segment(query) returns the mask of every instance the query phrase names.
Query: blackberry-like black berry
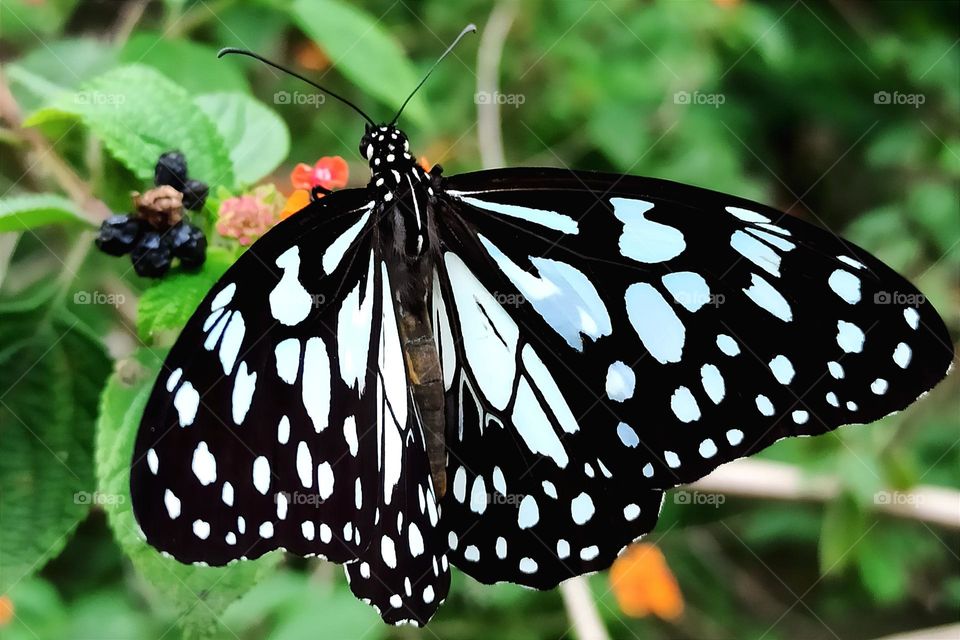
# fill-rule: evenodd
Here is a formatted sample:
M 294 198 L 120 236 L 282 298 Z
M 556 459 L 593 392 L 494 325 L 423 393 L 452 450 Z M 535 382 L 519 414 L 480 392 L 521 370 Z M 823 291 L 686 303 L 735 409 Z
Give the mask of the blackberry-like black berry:
M 178 151 L 170 151 L 161 155 L 155 167 L 155 176 L 154 181 L 156 186 L 163 186 L 168 185 L 182 192 L 187 181 L 187 163 L 183 154 Z
M 199 180 L 190 179 L 186 181 L 183 191 L 183 207 L 192 211 L 200 211 L 203 207 L 209 190 L 207 185 Z
M 103 252 L 113 256 L 120 256 L 130 252 L 133 248 L 140 234 L 143 225 L 141 220 L 136 216 L 122 214 L 111 216 L 102 223 L 95 244 Z
M 157 231 L 150 229 L 143 233 L 131 252 L 131 258 L 134 268 L 138 275 L 145 277 L 159 278 L 165 274 L 171 266 L 172 256 L 171 243 L 168 235 L 164 235 Z
M 170 230 L 169 234 L 173 255 L 180 259 L 181 265 L 187 268 L 197 268 L 205 262 L 206 239 L 201 229 L 184 221 Z

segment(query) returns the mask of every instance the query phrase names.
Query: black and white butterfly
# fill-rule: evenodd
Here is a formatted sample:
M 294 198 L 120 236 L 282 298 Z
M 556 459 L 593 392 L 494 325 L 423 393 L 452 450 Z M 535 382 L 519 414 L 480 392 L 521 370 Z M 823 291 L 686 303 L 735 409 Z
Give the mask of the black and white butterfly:
M 329 193 L 274 228 L 248 250 L 210 291 L 170 352 L 144 412 L 132 463 L 131 488 L 135 514 L 149 544 L 183 562 L 221 565 L 278 549 L 343 563 L 355 596 L 375 606 L 386 622 L 426 624 L 448 593 L 450 563 L 485 584 L 504 580 L 545 590 L 575 575 L 605 569 L 627 545 L 654 528 L 665 490 L 700 478 L 721 464 L 756 452 L 785 436 L 821 434 L 845 424 L 871 422 L 909 405 L 944 377 L 954 355 L 944 322 L 911 284 L 871 255 L 822 229 L 742 198 L 661 180 L 558 169 L 499 169 L 449 177 L 417 166 L 405 135 L 393 124 L 375 125 L 369 121 L 359 148 L 373 172 L 367 187 Z

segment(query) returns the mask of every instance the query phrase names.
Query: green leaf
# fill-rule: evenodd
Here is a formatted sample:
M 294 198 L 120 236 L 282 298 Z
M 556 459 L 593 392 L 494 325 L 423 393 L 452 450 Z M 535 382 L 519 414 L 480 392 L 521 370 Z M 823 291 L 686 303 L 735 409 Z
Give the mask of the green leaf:
M 170 274 L 145 291 L 141 297 L 138 308 L 138 333 L 143 340 L 149 343 L 154 340 L 162 333 L 170 331 L 179 332 L 190 318 L 204 297 L 232 263 L 234 258 L 227 250 L 212 247 L 207 250 L 207 258 L 202 268 L 198 271 L 179 270 Z
M 824 576 L 831 573 L 840 573 L 856 559 L 856 547 L 862 539 L 867 529 L 865 515 L 855 500 L 847 495 L 841 495 L 828 505 L 824 514 L 819 549 L 820 574 Z
M 861 542 L 857 549 L 856 558 L 857 567 L 864 585 L 879 603 L 889 603 L 899 600 L 905 595 L 909 576 L 909 572 L 906 564 L 910 562 L 909 549 L 904 549 L 893 536 L 879 528 L 870 532 Z
M 0 232 L 22 231 L 50 224 L 75 223 L 90 224 L 76 208 L 70 200 L 54 194 L 30 194 L 6 198 L 0 201 Z
M 239 184 L 252 184 L 270 173 L 288 156 L 290 147 L 290 136 L 286 124 L 275 112 L 256 100 L 241 93 L 214 93 L 196 97 L 195 102 L 213 121 L 230 151 L 234 174 Z
M 116 51 L 95 38 L 78 38 L 43 43 L 18 61 L 8 66 L 7 70 L 13 92 L 23 112 L 29 112 L 49 103 L 66 93 L 73 91 L 83 82 L 106 71 L 116 64 Z
M 191 93 L 201 93 L 227 91 L 249 92 L 249 86 L 236 60 L 228 58 L 217 59 L 217 49 L 183 39 L 172 40 L 165 38 L 162 34 L 153 32 L 142 32 L 132 36 L 120 53 L 121 63 L 146 65 L 154 68 Z
M 187 158 L 191 176 L 213 185 L 234 186 L 234 178 L 227 148 L 214 123 L 194 102 L 184 89 L 149 67 L 133 65 L 117 68 L 85 84 L 83 90 L 58 101 L 56 105 L 33 113 L 25 122 L 25 126 L 34 126 L 69 117 L 78 117 L 101 139 L 112 154 L 142 180 L 152 180 L 156 160 L 162 152 L 179 148 Z
M 109 371 L 110 365 L 101 345 L 74 324 L 65 324 L 57 318 L 35 313 L 3 314 L 0 324 L 0 388 L 5 390 L 0 408 L 0 507 L 4 523 L 0 530 L 0 593 L 4 593 L 24 578 L 39 570 L 62 550 L 75 527 L 84 517 L 95 499 L 92 460 L 93 423 L 99 391 Z M 76 366 L 82 366 L 83 376 L 75 375 Z
M 129 470 L 136 436 L 143 410 L 162 362 L 163 355 L 144 349 L 129 360 L 119 363 L 116 373 L 110 378 L 102 395 L 96 438 L 96 472 L 101 494 L 109 498 L 104 505 L 114 536 L 141 576 L 160 593 L 164 600 L 181 614 L 179 621 L 187 636 L 205 636 L 219 633 L 216 637 L 235 636 L 221 627 L 220 616 L 229 604 L 246 592 L 268 573 L 280 559 L 280 554 L 272 553 L 257 560 L 216 568 L 185 565 L 164 557 L 141 538 L 132 510 L 129 488 Z
M 338 70 L 360 89 L 395 110 L 399 108 L 403 101 L 419 80 L 419 76 L 399 45 L 372 15 L 339 0 L 295 0 L 292 6 L 292 16 L 299 27 L 323 48 Z M 414 97 L 403 114 L 422 126 L 427 123 L 427 113 L 424 104 L 419 97 Z

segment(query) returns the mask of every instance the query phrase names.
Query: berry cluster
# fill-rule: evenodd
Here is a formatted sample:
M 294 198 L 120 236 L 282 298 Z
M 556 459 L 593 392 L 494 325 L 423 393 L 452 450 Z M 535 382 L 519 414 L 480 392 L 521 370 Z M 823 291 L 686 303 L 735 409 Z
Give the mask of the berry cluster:
M 192 268 L 200 266 L 205 261 L 206 239 L 201 229 L 184 220 L 184 209 L 195 211 L 202 209 L 208 193 L 207 185 L 197 180 L 188 179 L 186 159 L 179 151 L 169 151 L 160 156 L 155 168 L 155 187 L 144 194 L 133 193 L 134 213 L 110 216 L 101 226 L 96 242 L 98 248 L 109 255 L 120 256 L 129 253 L 135 270 L 142 277 L 161 278 L 170 268 L 173 258 L 178 258 L 182 266 Z

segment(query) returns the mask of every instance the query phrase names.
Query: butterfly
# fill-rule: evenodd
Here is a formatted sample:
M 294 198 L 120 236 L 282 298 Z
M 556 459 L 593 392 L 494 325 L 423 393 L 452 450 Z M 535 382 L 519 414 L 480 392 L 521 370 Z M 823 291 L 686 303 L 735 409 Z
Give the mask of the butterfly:
M 953 358 L 952 342 L 938 313 L 908 281 L 862 249 L 820 228 L 753 201 L 660 179 L 546 168 L 497 169 L 452 176 L 419 167 L 397 122 L 377 124 L 345 99 L 368 121 L 358 149 L 373 173 L 366 187 L 328 193 L 272 229 L 241 256 L 204 298 L 167 356 L 143 413 L 130 471 L 134 512 L 148 543 L 184 563 L 222 565 L 278 549 L 344 564 L 351 590 L 390 623 L 426 624 L 448 594 L 451 564 L 483 583 L 506 581 L 545 590 L 570 577 L 604 569 L 631 543 L 654 528 L 666 489 L 699 479 L 723 463 L 755 453 L 784 437 L 823 434 L 841 425 L 872 422 L 906 407 L 943 379 Z

